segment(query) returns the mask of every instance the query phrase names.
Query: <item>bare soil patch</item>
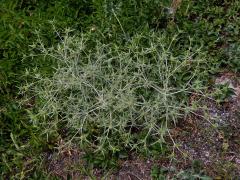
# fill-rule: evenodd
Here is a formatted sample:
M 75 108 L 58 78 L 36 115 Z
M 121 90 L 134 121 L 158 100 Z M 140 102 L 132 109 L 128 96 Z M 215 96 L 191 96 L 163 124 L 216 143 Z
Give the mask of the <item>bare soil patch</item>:
M 181 144 L 180 150 L 187 156 L 187 161 L 183 157 L 182 153 L 178 153 L 178 161 L 182 163 L 182 168 L 185 168 L 189 165 L 190 161 L 197 160 L 201 162 L 208 175 L 212 177 L 220 177 L 224 179 L 235 178 L 240 177 L 240 107 L 240 85 L 239 78 L 236 74 L 230 73 L 222 73 L 216 78 L 215 83 L 218 84 L 228 84 L 228 86 L 234 90 L 234 94 L 228 98 L 225 102 L 218 104 L 216 102 L 208 100 L 204 102 L 208 109 L 209 118 L 207 119 L 192 116 L 179 124 L 178 133 L 175 138 L 177 143 Z

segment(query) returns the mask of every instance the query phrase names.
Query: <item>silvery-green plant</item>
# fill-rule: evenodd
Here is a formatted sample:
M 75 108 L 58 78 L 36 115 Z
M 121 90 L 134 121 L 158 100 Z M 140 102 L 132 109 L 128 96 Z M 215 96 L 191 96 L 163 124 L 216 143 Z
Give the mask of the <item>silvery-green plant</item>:
M 199 48 L 194 51 L 189 46 L 189 50 L 174 55 L 172 51 L 172 44 L 176 42 L 177 36 L 173 37 L 169 43 L 164 34 L 153 33 L 146 35 L 137 35 L 131 38 L 131 41 L 122 46 L 117 45 L 112 43 L 106 44 L 96 41 L 92 44 L 86 35 L 76 36 L 70 36 L 68 31 L 56 47 L 46 48 L 40 39 L 36 47 L 44 57 L 54 59 L 56 63 L 54 74 L 50 77 L 45 77 L 39 74 L 34 75 L 36 82 L 30 85 L 24 86 L 32 89 L 37 101 L 35 105 L 37 112 L 31 114 L 34 124 L 43 126 L 43 133 L 48 134 L 60 124 L 67 130 L 66 143 L 72 142 L 90 146 L 97 151 L 111 150 L 115 152 L 122 148 L 129 148 L 133 149 L 146 148 L 156 143 L 163 143 L 165 134 L 169 132 L 169 124 L 174 124 L 180 119 L 184 118 L 187 114 L 193 112 L 196 104 L 192 103 L 189 106 L 188 99 L 192 93 L 203 94 L 204 87 L 201 82 L 200 69 L 200 65 L 205 64 L 206 61 Z

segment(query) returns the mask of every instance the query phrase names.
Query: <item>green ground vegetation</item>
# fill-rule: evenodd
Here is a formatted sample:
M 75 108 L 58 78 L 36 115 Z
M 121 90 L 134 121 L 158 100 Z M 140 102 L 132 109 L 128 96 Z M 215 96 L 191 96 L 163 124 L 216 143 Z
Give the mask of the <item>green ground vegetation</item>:
M 197 106 L 192 107 L 187 103 L 190 92 L 194 91 L 203 94 L 212 81 L 213 75 L 224 70 L 238 73 L 240 69 L 240 0 L 234 0 L 189 0 L 183 1 L 179 7 L 174 9 L 170 0 L 83 0 L 79 1 L 69 0 L 0 0 L 0 132 L 0 174 L 2 178 L 10 177 L 20 179 L 29 178 L 36 179 L 50 177 L 44 169 L 44 153 L 55 151 L 56 144 L 62 139 L 71 144 L 78 145 L 87 151 L 86 159 L 88 163 L 103 168 L 112 167 L 119 158 L 125 157 L 130 150 L 145 156 L 167 153 L 168 149 L 164 141 L 164 136 L 167 132 L 169 126 Z M 149 124 L 145 119 L 151 119 Z M 157 101 L 164 98 L 166 101 Z M 78 108 L 83 109 L 79 113 Z

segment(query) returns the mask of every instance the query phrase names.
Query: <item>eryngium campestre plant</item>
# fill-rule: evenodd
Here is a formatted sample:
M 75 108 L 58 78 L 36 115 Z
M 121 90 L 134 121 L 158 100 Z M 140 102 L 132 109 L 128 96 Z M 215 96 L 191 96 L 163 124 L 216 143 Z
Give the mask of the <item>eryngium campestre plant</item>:
M 193 111 L 194 107 L 188 105 L 188 97 L 193 93 L 201 94 L 202 91 L 201 68 L 206 62 L 201 54 L 199 48 L 193 51 L 190 46 L 189 49 L 180 53 L 172 53 L 172 46 L 177 40 L 176 36 L 169 41 L 164 34 L 153 33 L 148 35 L 137 35 L 131 38 L 131 41 L 122 46 L 111 43 L 107 44 L 103 44 L 99 42 L 89 43 L 90 41 L 83 35 L 79 37 L 75 36 L 69 36 L 68 32 L 57 47 L 49 48 L 45 48 L 41 41 L 39 41 L 39 49 L 46 58 L 54 58 L 57 64 L 54 74 L 50 77 L 44 77 L 40 75 L 35 75 L 36 81 L 34 85 L 34 94 L 37 100 L 36 105 L 37 112 L 34 117 L 36 117 L 34 123 L 43 126 L 43 133 L 48 133 L 54 130 L 59 124 L 65 129 L 67 142 L 73 142 L 92 147 L 97 151 L 111 150 L 115 152 L 122 148 L 138 149 L 139 148 L 147 148 L 156 143 L 164 143 L 164 136 L 168 131 L 169 124 L 172 124 L 186 116 L 187 113 Z

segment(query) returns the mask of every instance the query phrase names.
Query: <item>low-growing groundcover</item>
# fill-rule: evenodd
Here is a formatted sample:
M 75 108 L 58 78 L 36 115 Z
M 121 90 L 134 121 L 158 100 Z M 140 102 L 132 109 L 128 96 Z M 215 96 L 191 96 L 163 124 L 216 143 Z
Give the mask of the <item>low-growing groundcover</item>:
M 46 48 L 41 40 L 30 46 L 46 59 L 51 59 L 57 64 L 52 76 L 44 76 L 37 72 L 26 71 L 26 76 L 33 76 L 33 83 L 28 83 L 20 88 L 20 92 L 26 97 L 22 104 L 33 103 L 33 111 L 28 110 L 30 114 L 30 120 L 32 124 L 42 130 L 41 135 L 47 137 L 55 136 L 64 141 L 58 148 L 77 146 L 84 152 L 107 156 L 112 155 L 117 157 L 126 152 L 140 152 L 151 155 L 151 149 L 157 150 L 160 154 L 164 154 L 165 136 L 169 134 L 169 128 L 185 118 L 188 114 L 200 109 L 205 111 L 195 102 L 188 103 L 188 97 L 194 94 L 207 98 L 205 81 L 206 73 L 200 72 L 205 68 L 206 72 L 208 65 L 205 54 L 200 49 L 193 49 L 189 45 L 189 49 L 176 55 L 171 50 L 173 45 L 178 39 L 177 35 L 170 39 L 166 35 L 152 32 L 133 36 L 123 47 L 113 43 L 106 44 L 88 39 L 88 35 L 75 36 L 71 35 L 71 31 L 67 28 L 66 35 L 60 37 L 61 41 L 56 47 Z M 64 129 L 64 133 L 60 133 L 61 129 Z M 37 55 L 33 55 L 33 60 Z M 191 44 L 191 38 L 188 43 Z
M 166 158 L 171 151 L 172 147 L 167 145 L 171 140 L 163 141 L 164 137 L 159 136 L 171 134 L 164 121 L 171 125 L 184 121 L 184 115 L 191 113 L 200 105 L 190 104 L 188 99 L 194 91 L 203 99 L 204 86 L 211 85 L 213 76 L 223 70 L 233 72 L 239 72 L 239 10 L 240 6 L 238 0 L 226 1 L 213 0 L 187 1 L 126 0 L 114 1 L 102 0 L 84 1 L 60 0 L 56 1 L 16 0 L 11 1 L 2 0 L 0 6 L 1 21 L 0 66 L 0 151 L 1 155 L 0 164 L 1 177 L 24 178 L 29 177 L 36 178 L 49 176 L 44 163 L 58 147 L 81 146 L 90 152 L 85 157 L 90 165 L 101 167 L 111 168 L 118 159 L 125 158 L 135 149 L 134 153 L 157 157 L 161 154 Z M 49 47 L 56 47 L 58 43 L 62 51 L 63 30 L 68 27 L 76 29 L 69 37 L 71 49 L 75 43 L 84 39 L 83 62 L 79 63 L 80 67 L 67 70 L 68 64 L 49 57 L 49 55 L 60 55 Z M 34 30 L 40 30 L 40 37 L 45 48 L 45 56 L 39 56 L 39 49 L 28 47 L 38 41 Z M 219 90 L 213 97 L 219 102 L 224 102 L 229 90 Z M 169 64 L 158 64 L 159 56 L 164 50 Z M 162 177 L 162 169 L 153 168 L 152 177 Z M 62 81 L 58 82 L 57 78 L 66 79 L 71 78 L 72 85 L 68 86 Z M 79 75 L 88 75 L 81 82 L 78 87 L 75 80 L 79 80 Z M 219 176 L 225 167 L 220 167 L 212 176 Z M 87 124 L 77 124 L 80 118 L 86 118 Z M 183 175 L 189 174 L 193 178 L 199 176 L 187 170 Z M 78 97 L 81 90 L 91 97 Z M 158 82 L 159 77 L 165 81 L 171 76 L 168 83 Z M 52 87 L 57 93 L 50 91 L 44 94 L 47 89 Z M 24 102 L 25 97 L 33 96 L 30 100 Z M 74 69 L 82 72 L 69 74 Z M 80 110 L 80 114 L 76 113 L 75 104 Z M 49 20 L 57 27 L 55 32 Z M 177 33 L 177 40 L 170 42 Z M 183 58 L 193 55 L 189 61 Z M 96 75 L 88 76 L 96 69 Z M 172 70 L 180 65 L 179 71 Z M 111 118 L 115 124 L 108 124 Z M 174 144 L 174 149 L 178 149 L 178 144 Z M 30 75 L 25 76 L 26 68 Z M 72 151 L 59 151 L 68 154 Z M 125 63 L 119 65 L 119 59 Z M 25 94 L 19 92 L 19 86 Z M 147 123 L 147 118 L 151 119 L 151 123 Z M 96 56 L 96 52 L 104 56 Z M 122 72 L 120 66 L 126 68 Z M 90 87 L 94 82 L 96 87 Z M 90 174 L 88 170 L 82 173 Z M 77 102 L 83 103 L 85 108 Z M 33 77 L 37 72 L 39 76 Z M 130 63 L 125 59 L 131 59 Z M 145 59 L 151 59 L 150 63 Z M 149 103 L 155 103 L 152 107 Z M 171 91 L 166 93 L 167 88 Z M 120 77 L 125 78 L 123 82 Z M 33 92 L 32 86 L 36 88 Z M 71 102 L 69 106 L 65 104 Z
M 88 41 L 84 34 L 80 37 L 67 35 L 62 37 L 63 41 L 54 48 L 44 48 L 44 46 L 36 47 L 45 58 L 53 58 L 57 64 L 56 70 L 51 77 L 45 77 L 40 74 L 34 75 L 35 81 L 31 84 L 27 84 L 20 89 L 27 92 L 32 88 L 32 94 L 35 98 L 36 114 L 32 114 L 31 122 L 36 126 L 43 126 L 43 134 L 48 134 L 52 132 L 57 131 L 59 126 L 65 129 L 67 134 L 65 140 L 69 140 L 68 143 L 75 143 L 92 148 L 97 152 L 111 151 L 114 153 L 126 149 L 132 150 L 145 148 L 146 151 L 151 145 L 164 143 L 164 136 L 168 130 L 168 126 L 174 123 L 199 107 L 192 107 L 198 105 L 193 102 L 191 107 L 188 103 L 188 96 L 194 93 L 206 96 L 204 92 L 207 88 L 202 84 L 205 74 L 200 72 L 201 68 L 207 67 L 207 62 L 205 57 L 199 49 L 192 53 L 191 49 L 176 56 L 171 52 L 171 44 L 176 41 L 175 36 L 168 45 L 167 39 L 165 34 L 151 33 L 146 35 L 136 35 L 124 47 L 120 47 L 114 44 L 103 44 L 99 42 L 90 50 L 87 47 Z M 186 73 L 180 73 L 184 70 Z

